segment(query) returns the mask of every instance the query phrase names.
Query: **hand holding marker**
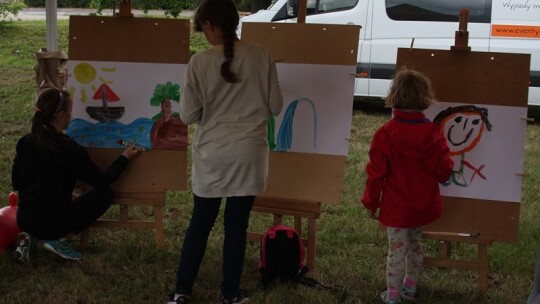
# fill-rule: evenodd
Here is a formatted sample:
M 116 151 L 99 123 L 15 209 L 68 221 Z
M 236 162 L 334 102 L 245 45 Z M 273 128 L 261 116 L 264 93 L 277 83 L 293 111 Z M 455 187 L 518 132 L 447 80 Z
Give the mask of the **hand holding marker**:
M 128 147 L 132 146 L 139 151 L 146 151 L 146 149 L 142 147 L 136 146 L 136 145 L 125 141 L 121 139 L 117 139 L 116 142 L 121 145 Z

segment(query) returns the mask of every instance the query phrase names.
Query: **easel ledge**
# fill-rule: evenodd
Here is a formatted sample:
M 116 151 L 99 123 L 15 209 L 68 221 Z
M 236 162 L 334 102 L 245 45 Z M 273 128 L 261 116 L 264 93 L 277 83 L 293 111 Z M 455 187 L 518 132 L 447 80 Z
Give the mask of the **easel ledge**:
M 164 234 L 163 211 L 166 195 L 165 191 L 152 191 L 136 190 L 120 191 L 114 188 L 115 198 L 112 205 L 119 205 L 119 211 L 118 218 L 114 219 L 99 219 L 89 227 L 81 232 L 79 245 L 82 250 L 86 249 L 89 243 L 89 232 L 90 228 L 111 228 L 134 229 L 145 229 L 154 230 L 156 246 L 163 249 L 165 243 Z M 139 220 L 130 219 L 129 214 L 130 207 L 134 206 L 144 206 L 152 208 L 153 219 Z
M 423 232 L 421 236 L 425 239 L 429 239 L 438 241 L 438 257 L 424 257 L 424 265 L 428 266 L 446 268 L 456 268 L 477 271 L 478 273 L 478 286 L 481 293 L 486 295 L 488 287 L 488 246 L 493 244 L 493 240 L 483 239 L 481 237 L 465 236 L 460 236 L 455 233 L 433 232 Z M 477 245 L 478 260 L 463 260 L 451 259 L 452 242 L 468 243 Z

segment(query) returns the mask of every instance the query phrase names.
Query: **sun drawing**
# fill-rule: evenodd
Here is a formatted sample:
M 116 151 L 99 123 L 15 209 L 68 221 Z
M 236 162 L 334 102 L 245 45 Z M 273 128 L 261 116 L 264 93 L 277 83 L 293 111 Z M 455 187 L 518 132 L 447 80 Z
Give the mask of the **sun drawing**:
M 95 80 L 96 75 L 96 71 L 92 65 L 82 62 L 84 63 L 79 63 L 74 69 L 74 76 L 77 81 L 83 84 L 88 84 Z
M 96 83 L 97 73 L 96 69 L 90 64 L 86 62 L 81 62 L 76 65 L 73 70 L 73 75 L 75 80 L 81 85 L 80 94 L 80 101 L 85 103 L 87 99 L 89 94 L 92 95 L 97 89 L 98 85 L 105 82 L 107 83 L 111 83 L 111 81 L 108 81 L 101 77 L 98 78 L 100 83 Z M 116 68 L 101 68 L 101 72 L 115 72 Z M 70 89 L 70 93 L 73 97 L 75 92 L 75 87 L 71 85 Z M 86 85 L 91 85 L 89 93 Z

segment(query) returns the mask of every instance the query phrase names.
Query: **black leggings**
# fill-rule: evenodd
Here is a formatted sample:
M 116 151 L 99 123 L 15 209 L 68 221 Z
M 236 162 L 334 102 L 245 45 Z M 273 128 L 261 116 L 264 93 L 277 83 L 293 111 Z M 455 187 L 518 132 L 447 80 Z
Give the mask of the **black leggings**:
M 83 193 L 73 200 L 72 217 L 73 218 L 72 225 L 72 232 L 79 233 L 97 220 L 108 210 L 112 203 L 114 198 L 114 192 L 108 187 L 106 188 L 93 188 Z
M 114 197 L 113 191 L 108 187 L 100 187 L 91 189 L 83 193 L 76 198 L 69 204 L 69 208 L 60 213 L 42 214 L 36 214 L 33 212 L 25 209 L 22 205 L 18 207 L 17 218 L 17 222 L 20 229 L 42 240 L 52 240 L 61 238 L 73 233 L 79 233 L 93 223 L 105 213 L 112 204 Z

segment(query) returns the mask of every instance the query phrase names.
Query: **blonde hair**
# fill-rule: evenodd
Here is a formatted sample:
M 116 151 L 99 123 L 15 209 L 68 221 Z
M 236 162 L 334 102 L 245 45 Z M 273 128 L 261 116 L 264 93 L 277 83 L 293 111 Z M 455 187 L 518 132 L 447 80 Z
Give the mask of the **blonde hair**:
M 435 101 L 433 89 L 430 80 L 423 74 L 403 66 L 397 71 L 390 87 L 386 102 L 394 109 L 409 110 L 422 110 L 426 109 Z

